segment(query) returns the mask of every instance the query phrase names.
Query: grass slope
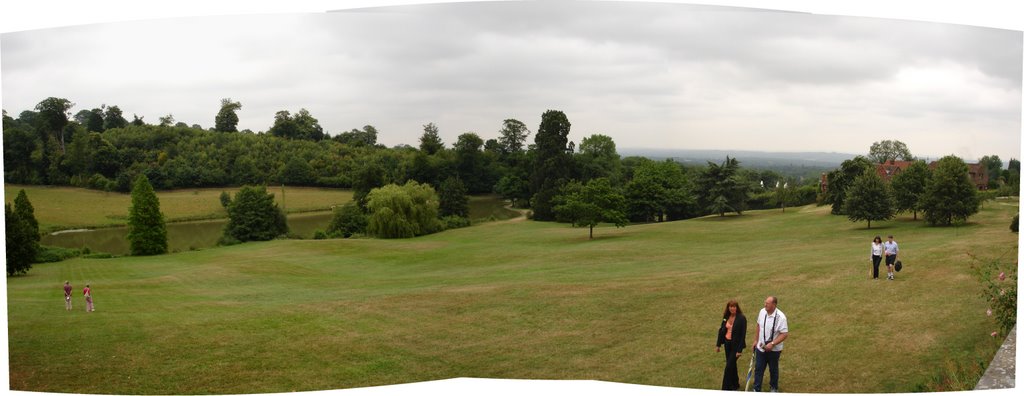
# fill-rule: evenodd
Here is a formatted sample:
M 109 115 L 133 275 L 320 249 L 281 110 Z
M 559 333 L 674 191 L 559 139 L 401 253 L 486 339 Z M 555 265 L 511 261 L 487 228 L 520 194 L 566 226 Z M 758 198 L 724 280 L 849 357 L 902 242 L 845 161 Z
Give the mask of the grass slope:
M 718 389 L 724 361 L 714 350 L 715 335 L 725 301 L 736 297 L 751 319 L 768 294 L 776 294 L 792 328 L 782 359 L 781 389 L 788 392 L 911 392 L 942 369 L 945 361 L 991 357 L 998 342 L 987 335 L 995 328 L 970 272 L 968 254 L 1014 260 L 1018 237 L 1007 229 L 1017 204 L 988 204 L 966 227 L 934 228 L 903 219 L 882 223 L 870 230 L 812 206 L 779 211 L 751 211 L 737 217 L 711 217 L 679 222 L 595 229 L 595 240 L 587 240 L 587 231 L 560 224 L 529 222 L 495 222 L 409 240 L 282 240 L 161 256 L 102 260 L 79 259 L 36 266 L 26 277 L 8 278 L 11 389 L 54 392 L 168 394 L 277 392 L 343 388 L 464 377 L 551 379 L 589 379 L 680 387 Z M 894 282 L 866 279 L 871 236 L 896 234 L 906 266 Z M 98 311 L 85 314 L 79 291 L 86 281 L 93 285 Z M 71 279 L 76 291 L 74 312 L 64 312 L 60 286 Z
M 125 225 L 131 200 L 130 194 L 92 190 L 82 188 L 18 185 L 4 184 L 6 202 L 12 202 L 20 189 L 24 189 L 33 205 L 42 231 L 46 232 L 60 229 L 101 227 Z M 219 218 L 227 217 L 226 212 L 220 204 L 219 195 L 224 190 L 233 195 L 239 188 L 209 188 L 205 189 L 188 189 L 157 192 L 162 211 L 169 222 Z M 289 213 L 331 209 L 331 205 L 344 204 L 352 199 L 352 190 L 300 187 L 286 187 L 284 196 L 286 208 Z M 268 186 L 268 192 L 273 193 L 278 204 L 282 206 L 282 192 L 280 186 Z

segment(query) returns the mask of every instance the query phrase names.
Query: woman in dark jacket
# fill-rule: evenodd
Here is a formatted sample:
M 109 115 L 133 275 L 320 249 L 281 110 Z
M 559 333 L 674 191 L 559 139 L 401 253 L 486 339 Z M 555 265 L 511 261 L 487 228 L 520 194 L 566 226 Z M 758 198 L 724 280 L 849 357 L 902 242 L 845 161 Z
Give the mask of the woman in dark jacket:
M 721 326 L 719 330 L 716 348 L 716 352 L 721 352 L 721 345 L 725 345 L 725 352 L 726 364 L 722 386 L 722 390 L 739 390 L 739 380 L 737 368 L 737 361 L 742 352 L 746 347 L 745 339 L 746 335 L 746 320 L 737 301 L 731 299 L 727 304 L 724 312 Z

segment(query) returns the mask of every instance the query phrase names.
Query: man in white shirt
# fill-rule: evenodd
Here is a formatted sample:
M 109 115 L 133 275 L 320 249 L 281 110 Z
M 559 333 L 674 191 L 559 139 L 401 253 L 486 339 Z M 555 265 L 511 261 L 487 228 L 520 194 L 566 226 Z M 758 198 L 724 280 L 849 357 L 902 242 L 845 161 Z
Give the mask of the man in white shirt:
M 894 266 L 897 256 L 899 250 L 898 245 L 894 240 L 893 235 L 888 235 L 888 241 L 883 243 L 886 264 L 888 268 L 888 280 L 894 280 Z
M 759 312 L 757 320 L 757 341 L 755 345 L 755 352 L 756 358 L 754 391 L 760 393 L 764 371 L 766 366 L 770 369 L 770 392 L 778 392 L 779 360 L 783 346 L 783 342 L 788 336 L 788 321 L 782 311 L 777 309 L 777 298 L 769 295 L 765 301 L 764 308 Z

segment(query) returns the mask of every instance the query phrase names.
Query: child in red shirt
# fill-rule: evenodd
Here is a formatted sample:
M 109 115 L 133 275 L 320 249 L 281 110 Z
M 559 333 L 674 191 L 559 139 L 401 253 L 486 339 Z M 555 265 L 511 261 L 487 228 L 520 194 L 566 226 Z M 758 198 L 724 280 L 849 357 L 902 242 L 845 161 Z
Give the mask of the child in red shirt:
M 83 289 L 83 293 L 85 297 L 86 304 L 86 312 L 90 312 L 94 311 L 94 307 L 92 298 L 91 294 L 91 290 L 88 284 L 87 284 L 85 288 Z

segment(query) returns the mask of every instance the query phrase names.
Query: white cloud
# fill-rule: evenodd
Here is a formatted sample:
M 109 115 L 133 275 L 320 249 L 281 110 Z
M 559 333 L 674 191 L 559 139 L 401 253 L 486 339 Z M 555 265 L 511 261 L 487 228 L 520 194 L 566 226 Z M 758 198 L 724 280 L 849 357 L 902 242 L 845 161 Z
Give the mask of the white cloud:
M 504 118 L 518 118 L 534 129 L 544 109 L 564 110 L 573 124 L 573 141 L 593 133 L 608 133 L 620 147 L 717 148 L 862 152 L 876 139 L 900 135 L 916 153 L 995 153 L 1003 157 L 1020 157 L 1021 32 L 940 24 L 667 4 L 575 3 L 515 3 L 474 3 L 410 6 L 331 13 L 186 18 L 119 23 L 3 34 L 3 106 L 14 115 L 49 96 L 63 96 L 79 104 L 75 110 L 116 103 L 128 114 L 137 113 L 150 122 L 170 112 L 182 122 L 211 126 L 221 98 L 229 97 L 242 102 L 240 129 L 266 130 L 277 110 L 309 109 L 330 134 L 373 123 L 385 144 L 415 143 L 424 123 L 437 122 L 446 142 L 469 130 L 493 138 Z M 976 138 L 961 141 L 966 132 Z

